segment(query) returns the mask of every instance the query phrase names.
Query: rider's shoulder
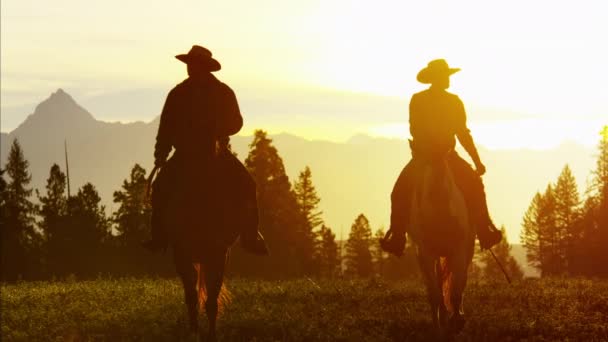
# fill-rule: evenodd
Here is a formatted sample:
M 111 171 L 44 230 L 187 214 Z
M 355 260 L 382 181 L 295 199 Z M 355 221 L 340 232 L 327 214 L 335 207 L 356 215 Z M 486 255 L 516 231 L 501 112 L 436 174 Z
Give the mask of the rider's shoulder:
M 454 102 L 462 102 L 459 96 L 446 90 L 441 90 L 429 88 L 422 91 L 416 93 L 412 96 L 412 100 L 417 99 L 426 99 L 424 98 L 435 99 L 440 98 L 447 99 Z
M 216 77 L 217 83 L 217 85 L 220 90 L 221 91 L 228 94 L 233 93 L 235 93 L 234 92 L 231 87 L 224 83 L 218 79 Z
M 174 86 L 169 92 L 169 96 L 176 95 L 183 92 L 184 91 L 188 88 L 188 79 L 187 79 Z

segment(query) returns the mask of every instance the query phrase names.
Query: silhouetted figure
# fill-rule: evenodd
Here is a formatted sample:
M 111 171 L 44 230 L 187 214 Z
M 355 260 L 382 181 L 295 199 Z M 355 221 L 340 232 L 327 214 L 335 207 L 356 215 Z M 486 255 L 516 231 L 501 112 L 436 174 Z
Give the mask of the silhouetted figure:
M 413 185 L 412 172 L 412 161 L 418 158 L 434 163 L 447 162 L 458 187 L 463 193 L 482 248 L 489 248 L 501 241 L 502 235 L 492 222 L 487 207 L 483 183 L 480 176 L 485 173 L 485 167 L 480 159 L 472 137 L 466 123 L 465 107 L 459 97 L 446 91 L 450 85 L 450 76 L 461 69 L 450 68 L 444 59 L 432 60 L 416 77 L 419 82 L 432 85 L 428 89 L 413 95 L 410 104 L 410 131 L 413 138 L 410 142 L 412 160 L 405 166 L 397 180 L 391 195 L 391 226 L 382 242 L 382 246 L 386 251 L 398 255 L 403 253 L 406 240 L 405 234 L 409 225 Z M 475 163 L 476 171 L 454 151 L 456 137 Z
M 171 244 L 176 269 L 182 280 L 192 329 L 197 331 L 199 302 L 204 302 L 210 325 L 210 336 L 214 338 L 216 317 L 221 302 L 223 290 L 223 276 L 229 248 L 239 236 L 243 249 L 257 255 L 267 255 L 268 251 L 261 235 L 258 231 L 258 213 L 255 182 L 244 166 L 229 150 L 229 136 L 237 133 L 244 124 L 234 92 L 210 73 L 221 68 L 208 49 L 196 45 L 187 53 L 175 57 L 187 64 L 188 78 L 171 90 L 167 97 L 162 113 L 155 148 L 155 169 L 161 169 L 153 184 L 152 203 L 152 239 L 143 245 L 153 251 L 166 249 Z M 175 151 L 168 161 L 166 161 L 173 147 Z

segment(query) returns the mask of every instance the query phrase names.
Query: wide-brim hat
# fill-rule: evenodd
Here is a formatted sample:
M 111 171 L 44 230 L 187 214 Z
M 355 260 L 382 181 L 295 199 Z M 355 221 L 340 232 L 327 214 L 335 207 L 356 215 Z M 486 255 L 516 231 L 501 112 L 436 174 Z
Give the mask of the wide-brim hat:
M 197 45 L 193 45 L 190 51 L 186 54 L 176 55 L 175 58 L 187 64 L 200 64 L 204 66 L 209 72 L 217 71 L 221 69 L 221 64 L 216 60 L 212 57 L 212 53 L 207 49 L 201 46 Z
M 442 77 L 446 75 L 449 76 L 461 70 L 460 68 L 450 68 L 447 62 L 443 59 L 437 59 L 428 63 L 428 65 L 418 73 L 417 78 L 418 81 L 425 84 L 434 83 L 440 76 Z

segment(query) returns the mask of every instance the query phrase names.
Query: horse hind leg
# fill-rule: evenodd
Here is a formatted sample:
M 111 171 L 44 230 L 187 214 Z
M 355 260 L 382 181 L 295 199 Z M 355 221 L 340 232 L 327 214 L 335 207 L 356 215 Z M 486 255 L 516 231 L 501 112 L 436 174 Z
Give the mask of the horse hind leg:
M 174 247 L 174 263 L 178 274 L 182 282 L 184 291 L 185 301 L 187 307 L 189 322 L 189 327 L 192 332 L 198 332 L 198 318 L 199 314 L 198 307 L 197 280 L 197 270 L 191 260 Z
M 467 280 L 467 271 L 468 265 L 466 256 L 462 253 L 461 255 L 456 255 L 448 261 L 448 266 L 451 271 L 451 280 L 449 298 L 452 308 L 452 314 L 449 320 L 449 329 L 454 333 L 459 333 L 464 328 L 465 322 L 463 306 L 463 296 Z
M 441 323 L 439 315 L 440 306 L 442 305 L 442 298 L 441 289 L 438 285 L 437 275 L 435 271 L 435 259 L 429 256 L 421 254 L 419 250 L 418 258 L 420 269 L 423 276 L 424 282 L 426 288 L 428 301 L 430 306 L 430 310 L 432 322 L 435 328 L 441 328 Z
M 444 283 L 446 280 L 445 278 L 448 276 L 445 272 L 444 266 L 440 258 L 435 264 L 435 274 L 437 286 L 439 290 L 439 299 L 438 310 L 439 326 L 442 328 L 446 328 L 448 321 L 448 309 L 445 302 L 446 302 L 444 294 Z
M 216 324 L 219 310 L 222 305 L 224 291 L 223 286 L 223 282 L 226 260 L 226 255 L 224 254 L 223 256 L 216 258 L 207 263 L 204 275 L 204 285 L 206 289 L 207 298 L 205 304 L 205 308 L 207 316 L 209 328 L 208 335 L 208 341 L 216 341 Z

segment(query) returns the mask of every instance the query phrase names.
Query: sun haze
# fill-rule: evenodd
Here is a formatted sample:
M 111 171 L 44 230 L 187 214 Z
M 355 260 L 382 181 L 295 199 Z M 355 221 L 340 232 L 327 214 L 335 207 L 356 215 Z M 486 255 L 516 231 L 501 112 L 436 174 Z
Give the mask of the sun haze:
M 453 77 L 451 89 L 465 101 L 471 124 L 482 145 L 494 148 L 543 148 L 569 139 L 589 145 L 608 111 L 605 61 L 608 57 L 607 44 L 599 44 L 608 28 L 603 16 L 607 6 L 601 1 L 568 2 L 562 1 L 513 1 L 505 3 L 490 3 L 486 1 L 428 1 L 422 2 L 380 1 L 373 4 L 365 1 L 249 1 L 212 2 L 184 1 L 169 7 L 160 2 L 139 1 L 121 2 L 112 0 L 94 4 L 71 0 L 57 1 L 45 8 L 36 1 L 2 1 L 2 131 L 14 129 L 27 113 L 20 114 L 15 110 L 35 103 L 59 86 L 67 88 L 80 97 L 93 98 L 130 89 L 156 88 L 160 98 L 170 85 L 184 76 L 183 66 L 172 59 L 172 55 L 187 51 L 193 43 L 201 43 L 209 47 L 225 66 L 219 76 L 242 91 L 241 101 L 248 116 L 247 132 L 256 127 L 267 126 L 273 131 L 288 131 L 313 139 L 344 140 L 357 133 L 406 138 L 408 96 L 424 88 L 415 81 L 416 72 L 431 59 L 442 57 L 463 70 Z M 134 111 L 121 115 L 118 108 L 95 114 L 119 121 L 150 120 L 160 111 L 148 108 L 147 113 Z M 305 113 L 289 103 L 321 103 L 325 105 Z M 357 98 L 360 94 L 379 98 L 368 107 Z M 515 142 L 511 138 L 514 131 L 523 132 Z M 542 131 L 542 137 L 538 136 L 538 127 L 551 127 Z M 149 99 L 158 108 L 161 99 Z M 357 112 L 359 106 L 367 107 L 365 113 Z M 272 107 L 283 113 L 277 118 Z

